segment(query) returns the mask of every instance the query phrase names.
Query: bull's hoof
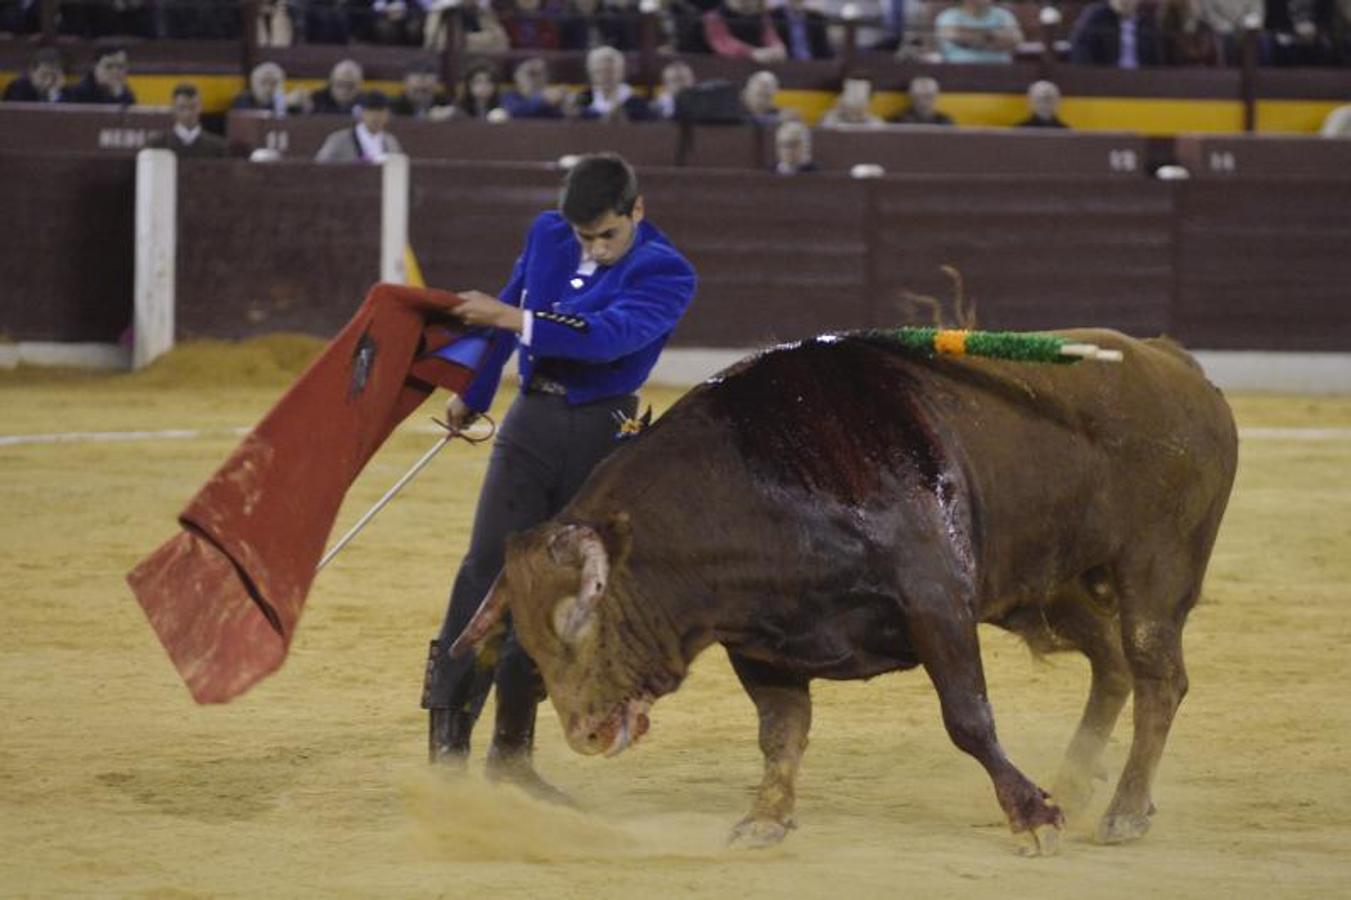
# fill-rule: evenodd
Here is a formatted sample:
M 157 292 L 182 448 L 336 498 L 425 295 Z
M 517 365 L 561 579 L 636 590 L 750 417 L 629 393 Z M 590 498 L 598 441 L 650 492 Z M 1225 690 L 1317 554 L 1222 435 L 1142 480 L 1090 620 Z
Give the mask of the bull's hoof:
M 1111 845 L 1127 843 L 1143 838 L 1150 826 L 1150 820 L 1147 815 L 1129 814 L 1108 814 L 1100 821 L 1096 834 L 1097 843 Z
M 526 755 L 515 756 L 495 755 L 490 752 L 487 763 L 486 776 L 491 783 L 514 785 L 534 799 L 559 806 L 577 808 L 577 804 L 570 795 L 545 781 L 534 769 Z
M 745 849 L 761 849 L 778 845 L 786 836 L 788 831 L 796 827 L 792 819 L 780 820 L 748 816 L 733 828 L 728 841 L 729 846 Z
M 1095 792 L 1095 778 L 1082 774 L 1070 774 L 1063 771 L 1056 780 L 1051 793 L 1055 803 L 1068 818 L 1074 818 L 1088 807 Z
M 1036 827 L 1022 833 L 1024 843 L 1020 851 L 1023 856 L 1032 857 L 1056 856 L 1059 851 L 1061 831 L 1057 826 L 1050 824 L 1044 824 Z

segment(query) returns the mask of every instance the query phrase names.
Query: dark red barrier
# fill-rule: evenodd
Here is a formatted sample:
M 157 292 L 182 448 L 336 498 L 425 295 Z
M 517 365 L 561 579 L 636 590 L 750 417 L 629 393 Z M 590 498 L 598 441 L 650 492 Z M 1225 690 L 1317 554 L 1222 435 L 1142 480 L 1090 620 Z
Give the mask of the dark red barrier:
M 1287 136 L 1265 135 L 1233 136 L 1185 135 L 1175 139 L 1177 161 L 1198 178 L 1228 178 L 1249 176 L 1351 179 L 1351 141 L 1327 139 L 1315 136 Z
M 4 213 L 0 218 L 0 332 L 10 340 L 114 342 L 131 322 L 134 261 L 135 164 L 130 158 L 46 154 L 0 153 L 0 192 Z
M 1182 182 L 1177 198 L 1177 291 L 1174 315 L 1177 335 L 1189 345 L 1220 349 L 1351 351 L 1351 253 L 1351 179 L 1235 179 Z
M 945 174 L 1002 175 L 1105 175 L 1137 177 L 1145 171 L 1146 141 L 1135 134 L 1105 132 L 1075 133 L 1036 129 L 956 129 L 949 127 L 888 127 L 853 129 L 814 129 L 814 158 L 825 170 L 846 171 L 856 163 L 880 164 L 890 175 Z
M 597 122 L 537 120 L 497 123 L 452 120 L 441 122 L 394 118 L 389 127 L 407 154 L 416 159 L 449 159 L 488 162 L 555 162 L 562 156 L 604 151 L 619 152 L 636 165 L 657 166 L 685 165 L 715 168 L 755 168 L 761 143 L 753 127 L 700 127 L 683 143 L 679 127 L 671 123 L 602 124 Z M 293 116 L 278 119 L 270 113 L 232 110 L 227 120 L 227 136 L 236 152 L 246 154 L 256 148 L 274 149 L 289 158 L 312 159 L 329 134 L 352 125 L 341 116 Z
M 165 109 L 127 108 L 96 106 L 6 103 L 0 106 L 0 152 L 23 152 L 31 154 L 57 152 L 102 153 L 131 156 L 144 147 L 152 134 L 172 127 L 173 119 Z
M 340 329 L 380 272 L 381 171 L 376 167 L 299 164 L 251 164 L 243 161 L 182 159 L 179 163 L 179 219 L 176 326 L 180 336 L 242 337 L 281 330 L 330 335 Z

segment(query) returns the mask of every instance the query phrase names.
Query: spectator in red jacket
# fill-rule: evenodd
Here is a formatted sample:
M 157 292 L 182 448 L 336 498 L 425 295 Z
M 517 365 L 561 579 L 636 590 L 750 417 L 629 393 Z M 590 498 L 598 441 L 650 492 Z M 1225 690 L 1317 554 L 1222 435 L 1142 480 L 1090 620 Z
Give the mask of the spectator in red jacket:
M 557 50 L 563 46 L 562 29 L 560 18 L 562 10 L 554 3 L 541 0 L 514 0 L 501 16 L 501 23 L 506 31 L 511 49 Z
M 703 39 L 708 49 L 719 56 L 742 59 L 751 59 L 761 64 L 779 62 L 787 59 L 787 50 L 764 6 L 764 0 L 723 0 L 723 5 L 704 14 L 702 18 Z

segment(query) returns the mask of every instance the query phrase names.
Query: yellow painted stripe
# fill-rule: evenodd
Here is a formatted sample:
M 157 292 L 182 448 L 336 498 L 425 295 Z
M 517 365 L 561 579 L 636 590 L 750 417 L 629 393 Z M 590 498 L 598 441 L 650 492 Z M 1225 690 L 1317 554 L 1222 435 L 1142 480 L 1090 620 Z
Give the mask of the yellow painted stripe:
M 1243 107 L 1239 101 L 1106 97 L 1066 97 L 1062 106 L 1062 118 L 1074 129 L 1086 131 L 1134 131 L 1147 136 L 1171 136 L 1183 133 L 1241 133 L 1243 125 Z M 1026 100 L 1020 95 L 985 93 L 943 93 L 939 106 L 961 126 L 1007 127 L 1027 116 Z M 1257 130 L 1263 132 L 1316 133 L 1326 115 L 1339 104 L 1332 101 L 1284 100 L 1258 102 Z M 779 95 L 780 106 L 795 110 L 810 124 L 816 124 L 836 99 L 830 92 L 804 91 L 782 91 Z M 903 92 L 881 92 L 874 96 L 871 111 L 885 119 L 904 109 L 908 101 Z
M 1072 128 L 1088 131 L 1099 130 L 1132 131 L 1148 136 L 1169 136 L 1181 133 L 1233 133 L 1242 131 L 1243 121 L 1242 103 L 1235 101 L 1195 100 L 1113 98 L 1067 98 L 1062 105 L 1062 117 Z
M 1342 104 L 1336 101 L 1277 100 L 1259 100 L 1257 104 L 1256 120 L 1257 130 L 1263 132 L 1282 132 L 1307 133 L 1319 131 L 1324 120 L 1331 111 Z M 1351 99 L 1351 89 L 1348 89 L 1348 99 Z
M 181 83 L 187 82 L 195 85 L 201 93 L 205 112 L 221 112 L 228 109 L 234 97 L 244 86 L 244 80 L 238 76 L 212 75 L 193 76 L 173 75 L 143 75 L 129 77 L 129 85 L 140 105 L 157 106 L 171 106 L 173 88 Z

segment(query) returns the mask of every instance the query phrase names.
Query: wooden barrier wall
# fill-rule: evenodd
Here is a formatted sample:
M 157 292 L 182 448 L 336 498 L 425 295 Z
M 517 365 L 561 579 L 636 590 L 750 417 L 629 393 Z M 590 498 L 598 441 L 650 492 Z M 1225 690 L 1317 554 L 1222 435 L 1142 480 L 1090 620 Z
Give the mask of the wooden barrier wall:
M 36 156 L 0 152 L 0 336 L 12 340 L 92 342 L 116 342 L 131 322 L 134 263 L 134 160 L 129 157 L 95 157 L 59 154 Z
M 1215 177 L 1173 183 L 1117 174 L 1040 176 L 912 175 L 858 181 L 835 173 L 784 179 L 767 173 L 663 168 L 640 171 L 651 217 L 684 250 L 701 274 L 700 297 L 674 338 L 682 346 L 748 347 L 838 329 L 926 320 L 907 303 L 906 292 L 949 299 L 953 288 L 939 267 L 950 264 L 961 272 L 984 327 L 1031 329 L 1093 324 L 1145 335 L 1167 332 L 1200 349 L 1351 350 L 1351 177 Z M 181 336 L 236 337 L 279 330 L 333 334 L 378 275 L 380 171 L 365 167 L 326 167 L 301 162 L 260 165 L 237 160 L 181 160 L 177 319 Z M 0 216 L 0 331 L 13 340 L 113 340 L 130 319 L 133 166 L 126 158 L 0 156 L 0 189 L 14 215 Z M 412 167 L 410 236 L 429 284 L 496 291 L 505 280 L 531 218 L 555 203 L 560 171 L 548 165 L 418 161 Z
M 1186 343 L 1210 348 L 1330 351 L 1351 351 L 1351 179 L 1327 180 L 1308 178 L 1231 179 L 1189 182 L 1178 186 L 1176 287 L 1172 311 L 1173 332 Z
M 276 331 L 299 331 L 332 335 L 346 323 L 378 275 L 381 215 L 381 171 L 376 167 L 299 164 L 252 165 L 239 161 L 180 159 L 176 324 L 179 335 L 236 338 Z

